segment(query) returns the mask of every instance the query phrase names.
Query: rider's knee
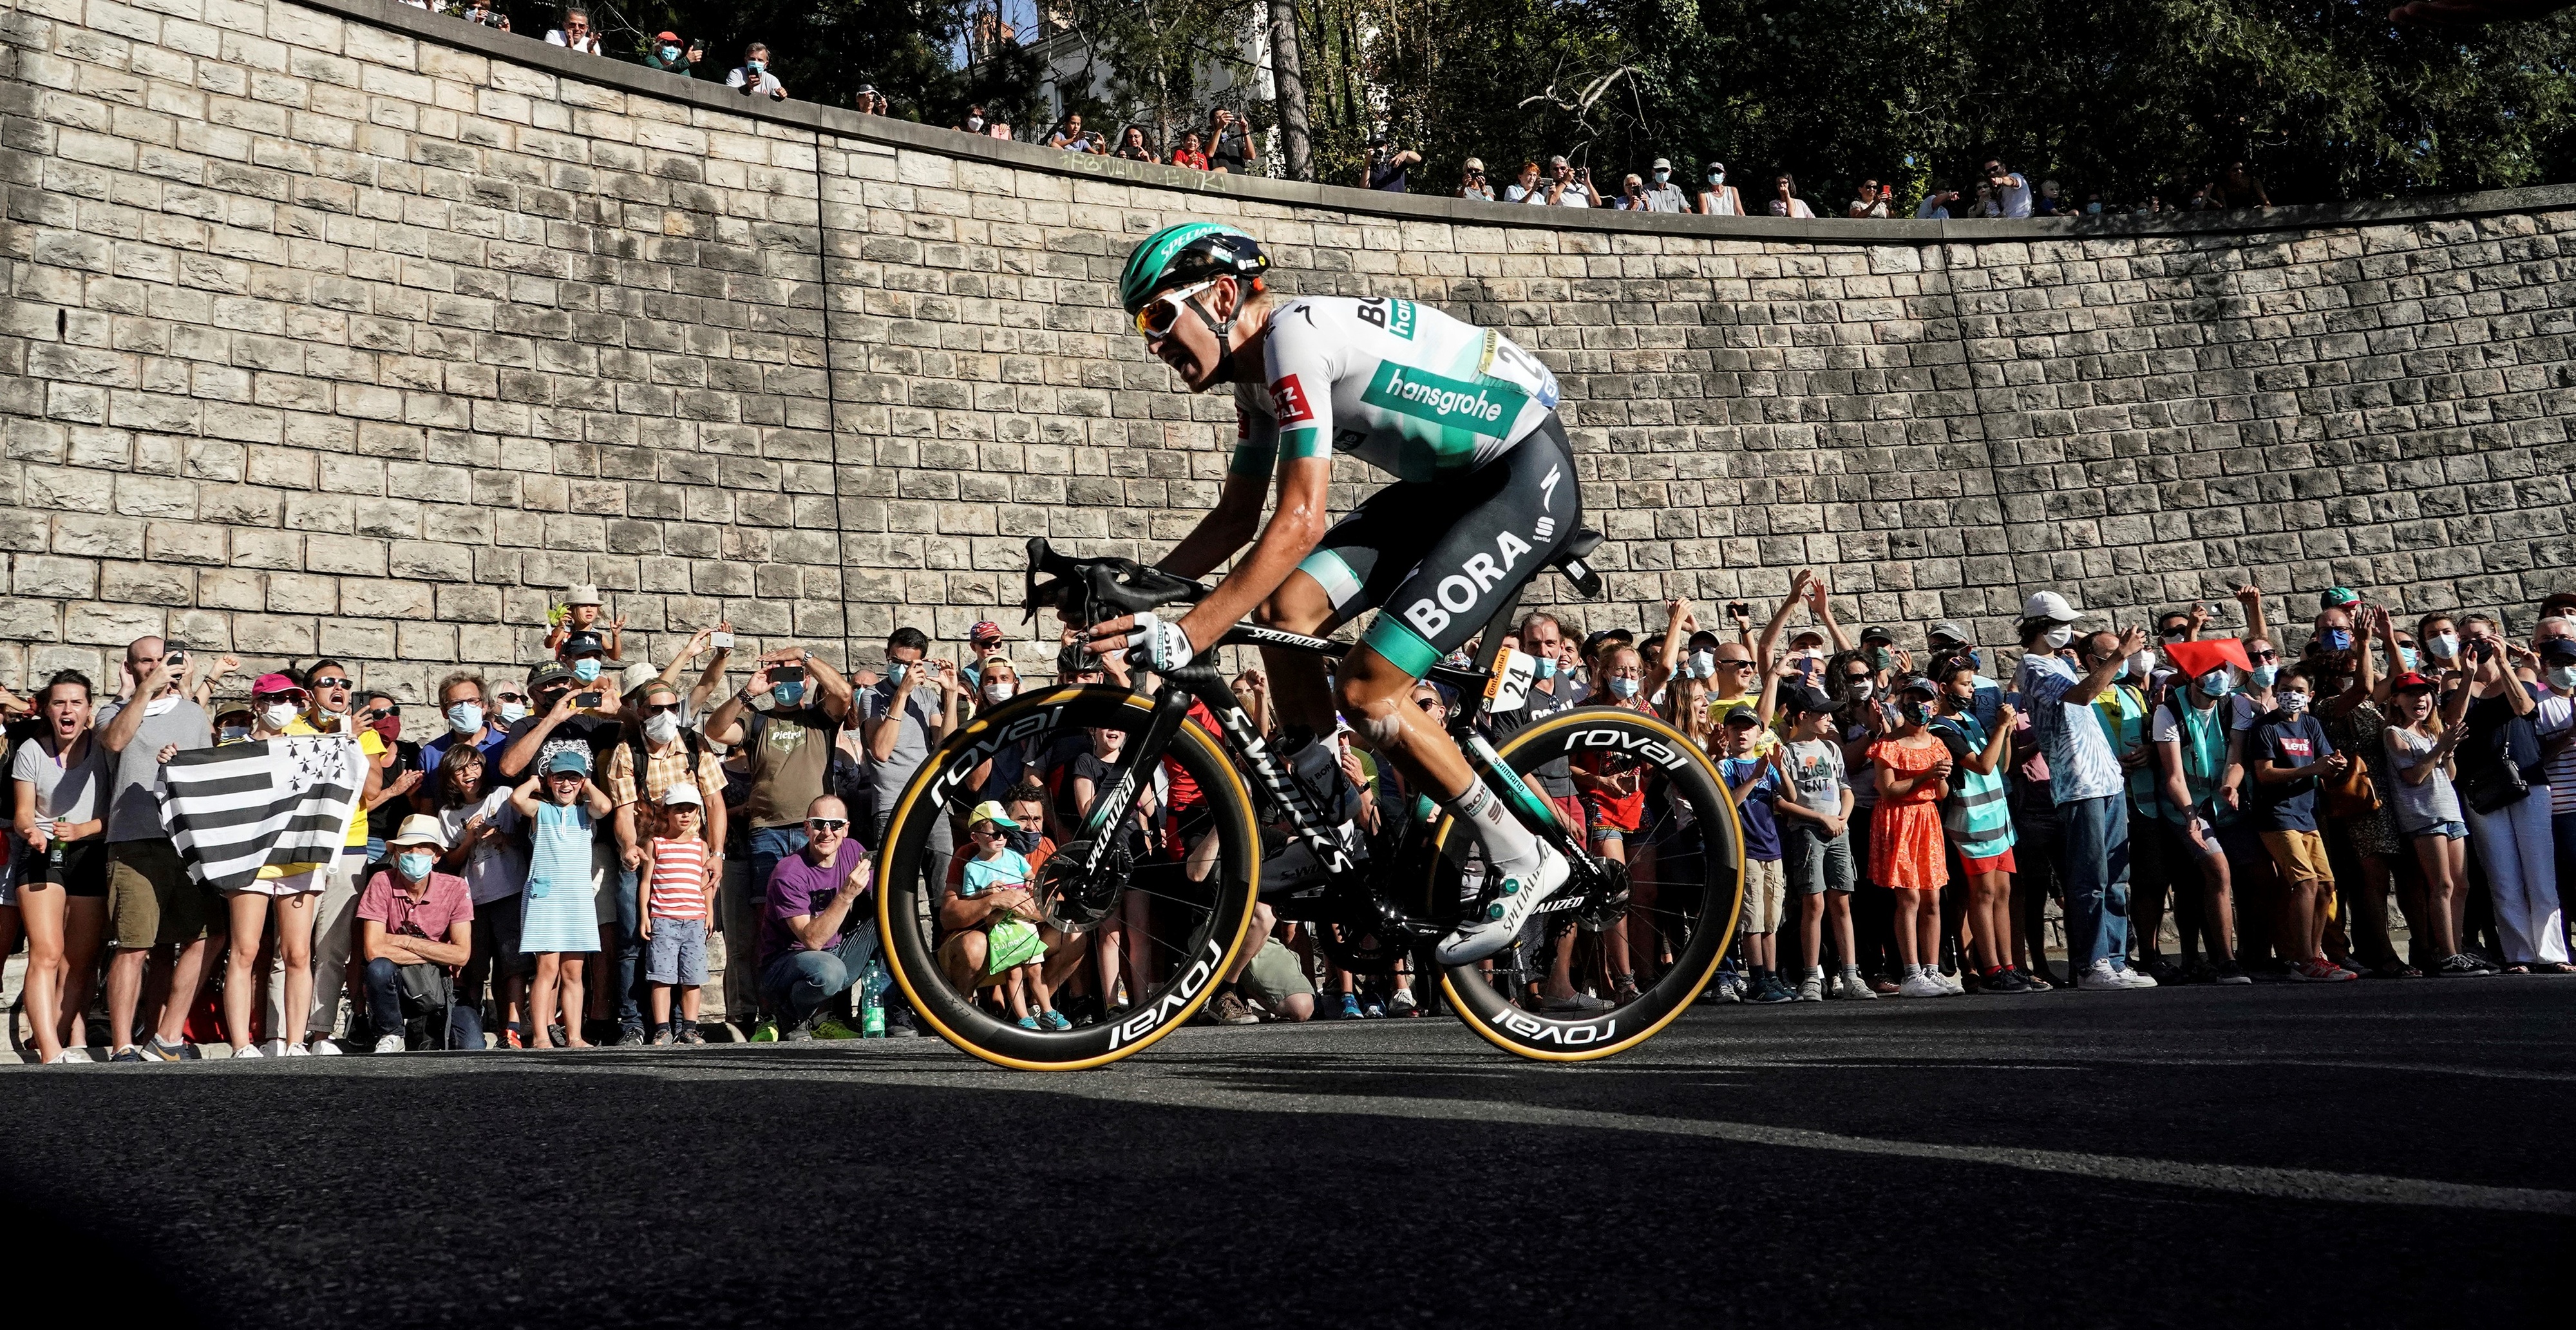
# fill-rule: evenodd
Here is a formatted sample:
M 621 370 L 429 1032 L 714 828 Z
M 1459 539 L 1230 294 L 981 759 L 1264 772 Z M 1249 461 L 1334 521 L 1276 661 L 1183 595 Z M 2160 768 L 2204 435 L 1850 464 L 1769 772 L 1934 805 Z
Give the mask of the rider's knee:
M 1348 722 L 1361 746 L 1372 751 L 1385 751 L 1399 743 L 1404 728 L 1397 711 L 1402 702 L 1397 698 L 1382 696 L 1356 676 L 1346 675 L 1336 679 L 1335 698 L 1340 715 Z

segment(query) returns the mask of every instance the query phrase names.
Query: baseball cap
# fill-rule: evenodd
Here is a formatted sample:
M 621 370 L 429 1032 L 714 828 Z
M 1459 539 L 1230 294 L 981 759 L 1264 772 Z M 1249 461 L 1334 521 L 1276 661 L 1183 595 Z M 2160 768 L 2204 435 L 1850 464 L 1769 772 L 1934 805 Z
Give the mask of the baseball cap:
M 2434 681 L 2419 673 L 2410 671 L 2401 673 L 2391 680 L 2391 688 L 2394 693 L 2414 690 L 2432 691 L 2437 687 Z
M 1623 628 L 1611 628 L 1597 631 L 1588 636 L 1583 643 L 1582 654 L 1590 657 L 1603 643 L 1614 640 L 1624 643 L 1634 643 L 1634 635 L 1630 630 Z
M 703 796 L 693 781 L 683 780 L 675 783 L 666 789 L 661 798 L 662 805 L 666 807 L 685 806 L 704 807 Z
M 1672 166 L 1668 158 L 1658 157 L 1652 161 L 1650 169 L 1659 170 L 1670 170 Z
M 2545 660 L 2562 663 L 2576 663 L 2576 640 L 2564 638 L 2552 638 L 2539 643 L 2538 654 Z
M 2321 596 L 2321 607 L 2345 607 L 2358 602 L 2360 598 L 2357 592 L 2349 588 L 2338 586 L 2327 589 Z
M 606 655 L 606 644 L 601 635 L 594 632 L 576 631 L 567 635 L 558 651 L 558 656 L 566 660 L 585 655 L 595 654 Z
M 969 644 L 991 641 L 999 642 L 1004 636 L 1004 631 L 997 622 L 986 620 L 974 623 L 968 633 Z
M 1910 675 L 1899 680 L 1894 690 L 1897 694 L 1916 693 L 1934 697 L 1939 696 L 1939 690 L 1928 677 L 1917 675 Z
M 2068 599 L 2052 590 L 2033 594 L 2026 602 L 2022 617 L 2026 620 L 2043 620 L 2072 624 L 2082 617 Z
M 1955 621 L 1943 620 L 1934 622 L 1927 630 L 1927 641 L 1934 644 L 1945 642 L 1964 646 L 1970 642 L 1969 635 Z
M 586 749 L 576 746 L 559 750 L 548 760 L 546 770 L 549 775 L 567 772 L 587 775 L 590 769 L 589 755 Z
M 1879 642 L 1893 643 L 1895 639 L 1893 633 L 1885 627 L 1873 625 L 1864 627 L 1859 640 L 1864 643 Z
M 969 827 L 986 822 L 1008 829 L 1018 829 L 1019 824 L 1009 816 L 999 801 L 988 800 L 976 805 L 970 813 L 968 820 Z
M 549 687 L 567 684 L 574 680 L 571 671 L 558 660 L 547 660 L 530 666 L 526 682 L 530 691 L 540 691 Z
M 603 602 L 596 585 L 585 584 L 573 586 L 567 593 L 563 603 L 566 607 L 589 606 L 600 606 Z
M 620 676 L 619 689 L 621 696 L 629 695 L 660 679 L 660 672 L 647 661 L 638 661 L 627 666 Z
M 1790 644 L 1793 648 L 1810 644 L 1822 645 L 1825 641 L 1825 636 L 1820 630 L 1813 628 L 1805 628 L 1796 631 L 1791 637 Z
M 663 42 L 676 42 L 680 40 L 676 33 L 666 31 L 656 34 L 655 40 Z
M 307 690 L 290 676 L 282 673 L 271 673 L 260 676 L 252 685 L 251 692 L 253 696 L 292 694 L 299 697 L 307 695 Z
M 1801 683 L 1784 682 L 1777 690 L 1777 705 L 1782 715 L 1792 718 L 1805 714 L 1831 712 L 1833 704 L 1819 692 Z
M 1727 726 L 1743 725 L 1749 727 L 1757 727 L 1762 723 L 1757 706 L 1742 704 L 1739 698 L 1738 704 L 1728 708 L 1720 718 L 1720 724 Z

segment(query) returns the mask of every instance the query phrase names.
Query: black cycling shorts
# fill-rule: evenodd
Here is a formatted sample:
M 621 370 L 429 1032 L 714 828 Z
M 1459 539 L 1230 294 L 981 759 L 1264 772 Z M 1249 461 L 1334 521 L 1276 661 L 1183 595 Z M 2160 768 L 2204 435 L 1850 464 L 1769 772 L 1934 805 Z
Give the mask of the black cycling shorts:
M 1580 525 L 1582 508 L 1569 441 L 1553 413 L 1510 451 L 1467 475 L 1388 485 L 1333 525 L 1299 567 L 1322 586 L 1335 610 L 1325 632 L 1373 607 L 1382 610 L 1361 640 L 1416 679 L 1483 629 L 1503 602 L 1551 560 Z

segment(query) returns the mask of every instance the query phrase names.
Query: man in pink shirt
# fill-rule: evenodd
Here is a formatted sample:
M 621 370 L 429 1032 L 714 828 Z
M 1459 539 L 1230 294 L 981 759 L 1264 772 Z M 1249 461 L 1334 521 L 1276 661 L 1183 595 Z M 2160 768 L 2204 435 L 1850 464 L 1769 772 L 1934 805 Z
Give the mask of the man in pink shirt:
M 470 956 L 473 907 L 467 884 L 461 876 L 434 871 L 437 859 L 448 847 L 443 825 L 434 815 L 415 814 L 405 818 L 396 835 L 387 841 L 390 866 L 373 875 L 358 904 L 365 985 L 377 1038 L 375 1053 L 398 1053 L 415 1046 L 406 1034 L 417 1026 L 425 1042 L 432 1019 L 448 1012 L 443 1042 L 430 1047 L 484 1048 L 478 1012 L 454 1004 L 453 974 Z

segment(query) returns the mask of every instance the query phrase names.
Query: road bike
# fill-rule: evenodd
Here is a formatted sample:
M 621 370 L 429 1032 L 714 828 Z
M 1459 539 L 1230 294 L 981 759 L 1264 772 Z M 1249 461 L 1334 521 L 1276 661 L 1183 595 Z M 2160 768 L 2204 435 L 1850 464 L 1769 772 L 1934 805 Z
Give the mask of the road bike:
M 1301 926 L 1331 968 L 1359 975 L 1436 971 L 1449 1010 L 1495 1046 L 1535 1060 L 1584 1061 L 1632 1049 L 1673 1020 L 1705 991 L 1732 937 L 1743 895 L 1742 832 L 1717 770 L 1696 743 L 1654 715 L 1608 706 L 1577 706 L 1488 742 L 1481 717 L 1518 708 L 1535 662 L 1502 646 L 1533 568 L 1485 626 L 1469 664 L 1438 663 L 1426 677 L 1456 694 L 1446 727 L 1475 771 L 1526 825 L 1566 856 L 1573 875 L 1505 951 L 1483 962 L 1439 970 L 1432 945 L 1484 899 L 1485 871 L 1472 839 L 1426 799 L 1380 797 L 1374 835 L 1350 820 L 1334 734 L 1289 753 L 1262 738 L 1220 674 L 1215 653 L 1132 689 L 1103 684 L 1037 689 L 983 714 L 942 742 L 905 786 L 881 833 L 876 919 L 890 971 L 925 1023 L 960 1048 L 997 1065 L 1038 1071 L 1094 1068 L 1146 1048 L 1192 1018 L 1239 957 L 1257 904 Z M 1087 970 L 1105 1011 L 1070 1030 L 1029 1029 L 1003 1012 L 972 926 L 942 927 L 942 913 L 965 880 L 952 848 L 974 804 L 997 795 L 995 770 L 1023 772 L 1048 784 L 1054 849 L 1028 876 L 1023 912 L 1037 916 L 1050 952 L 1042 974 L 1059 989 Z M 1032 538 L 1023 609 L 1056 609 L 1077 625 L 1198 600 L 1211 588 L 1123 558 L 1072 559 Z M 1591 852 L 1571 809 L 1547 799 L 1532 774 L 1575 767 L 1632 778 L 1644 810 L 1621 859 Z M 1216 643 L 1340 659 L 1350 644 L 1244 623 Z M 1602 537 L 1583 530 L 1548 564 L 1587 598 L 1600 595 L 1600 576 L 1583 562 Z M 1095 774 L 1082 783 L 1066 778 L 1068 763 Z

